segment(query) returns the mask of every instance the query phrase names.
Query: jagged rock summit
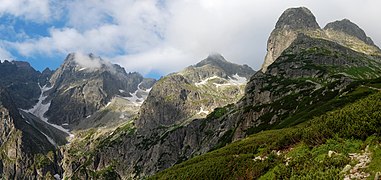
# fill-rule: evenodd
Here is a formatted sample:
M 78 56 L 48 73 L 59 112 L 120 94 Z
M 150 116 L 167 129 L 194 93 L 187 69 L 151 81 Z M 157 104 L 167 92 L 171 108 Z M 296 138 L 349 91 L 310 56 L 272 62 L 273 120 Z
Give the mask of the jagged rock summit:
M 358 26 L 349 20 L 347 19 L 342 19 L 344 20 L 336 21 L 332 22 L 327 24 L 324 28 L 324 30 L 332 30 L 342 32 L 352 36 L 356 37 L 369 45 L 374 46 L 376 46 L 375 45 L 371 38 L 367 36 L 365 32 Z
M 177 73 L 173 73 L 159 80 L 154 86 L 140 112 L 141 116 L 135 124 L 139 127 L 143 127 L 148 130 L 161 125 L 167 126 L 176 123 L 180 123 L 194 116 L 199 117 L 205 116 L 215 108 L 221 106 L 237 101 L 242 95 L 244 87 L 247 81 L 255 72 L 248 65 L 240 65 L 229 62 L 221 54 L 212 54 L 195 65 L 190 66 Z M 178 106 L 173 106 L 174 103 Z
M 374 56 L 381 56 L 381 51 L 365 33 L 361 28 L 352 22 L 346 19 L 339 21 L 332 22 L 327 24 L 324 29 L 321 29 L 317 22 L 315 17 L 310 10 L 304 7 L 300 7 L 296 8 L 291 8 L 286 10 L 277 21 L 275 28 L 272 32 L 268 40 L 267 48 L 267 52 L 261 71 L 266 72 L 268 68 L 282 53 L 286 49 L 287 49 L 300 33 L 311 37 L 328 40 L 334 42 L 358 52 Z
M 255 73 L 250 67 L 231 63 L 227 61 L 220 55 L 214 54 L 194 65 L 190 66 L 179 72 L 170 74 L 160 79 L 153 87 L 140 109 L 139 114 L 132 122 L 109 136 L 104 142 L 100 142 L 106 147 L 94 150 L 94 157 L 100 158 L 98 162 L 95 166 L 82 166 L 83 171 L 77 171 L 75 175 L 80 176 L 85 172 L 96 171 L 106 168 L 112 162 L 116 162 L 115 167 L 122 178 L 140 179 L 145 176 L 151 175 L 159 171 L 172 166 L 177 163 L 180 159 L 187 159 L 194 155 L 206 152 L 215 146 L 215 142 L 209 143 L 211 138 L 216 136 L 211 136 L 207 138 L 204 134 L 216 132 L 218 137 L 223 136 L 224 132 L 216 131 L 206 132 L 200 128 L 201 122 L 206 122 L 203 118 L 207 117 L 215 108 L 228 105 L 237 101 L 242 97 L 246 83 L 249 77 Z M 74 172 L 73 165 L 78 163 L 79 159 L 74 156 L 69 155 L 66 174 L 71 175 L 71 168 Z M 220 122 L 216 120 L 213 124 L 219 127 Z M 203 143 L 198 140 L 204 139 Z M 214 138 L 214 142 L 219 138 Z
M 283 12 L 276 24 L 275 28 L 278 29 L 296 29 L 294 30 L 301 29 L 320 29 L 320 27 L 317 22 L 315 17 L 309 9 L 305 7 L 300 7 L 298 8 L 290 8 Z
M 298 33 L 305 33 L 314 32 L 319 33 L 320 27 L 316 21 L 315 17 L 310 10 L 304 7 L 300 7 L 298 8 L 291 8 L 286 10 L 281 16 L 277 22 L 275 28 L 272 32 L 268 40 L 267 51 L 266 57 L 264 62 L 262 66 L 262 72 L 266 71 L 268 66 L 274 62 L 281 54 L 296 38 Z
M 251 68 L 247 65 L 246 64 L 242 65 L 235 64 L 228 61 L 220 54 L 216 53 L 212 54 L 210 54 L 207 58 L 201 61 L 195 65 L 190 67 L 201 68 L 205 66 L 211 66 L 215 67 L 219 69 L 225 73 L 223 78 L 225 78 L 229 76 L 231 77 L 235 75 L 236 74 L 242 77 L 249 79 L 253 72 L 252 68 Z
M 104 60 L 92 54 L 86 55 L 79 53 L 70 53 L 67 57 L 59 69 L 54 73 L 50 79 L 51 89 L 47 94 L 46 103 L 51 102 L 46 114 L 50 122 L 60 125 L 67 124 L 71 126 L 79 123 L 81 120 L 89 117 L 112 101 L 113 97 L 119 97 L 132 98 L 129 100 L 139 100 L 144 98 L 135 96 L 138 90 L 144 91 L 151 88 L 156 80 L 144 78 L 141 74 L 135 72 L 131 73 L 127 73 L 124 68 Z

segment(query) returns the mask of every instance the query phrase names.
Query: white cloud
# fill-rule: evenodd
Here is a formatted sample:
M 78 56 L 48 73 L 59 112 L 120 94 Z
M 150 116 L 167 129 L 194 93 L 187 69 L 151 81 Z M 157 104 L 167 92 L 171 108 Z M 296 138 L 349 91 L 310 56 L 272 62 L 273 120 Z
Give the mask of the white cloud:
M 77 64 L 78 62 L 78 65 L 84 68 L 88 68 L 92 70 L 96 69 L 100 69 L 102 65 L 100 58 L 94 57 L 92 58 L 88 55 L 83 54 L 83 53 L 78 52 L 74 54 L 74 59 Z
M 189 54 L 173 47 L 159 47 L 148 51 L 143 52 L 145 53 L 139 53 L 127 55 L 123 55 L 109 58 L 112 62 L 119 64 L 125 67 L 126 71 L 136 71 L 141 73 L 146 74 L 152 71 L 157 71 L 166 74 L 171 72 L 175 72 L 179 70 L 184 67 L 185 63 L 193 62 L 195 58 L 193 54 Z M 197 59 L 201 61 L 201 57 Z
M 204 58 L 211 52 L 220 52 L 229 60 L 241 64 L 248 64 L 255 69 L 259 69 L 265 56 L 267 39 L 278 18 L 284 10 L 290 7 L 305 6 L 311 9 L 321 26 L 332 21 L 345 18 L 350 19 L 361 27 L 372 37 L 376 44 L 381 45 L 381 34 L 379 34 L 381 13 L 377 7 L 381 7 L 381 2 L 377 0 L 370 0 L 349 2 L 345 0 L 326 0 L 318 1 L 308 0 L 304 1 L 298 0 L 285 1 L 281 0 L 175 0 L 115 0 L 111 1 L 103 0 L 71 0 L 62 5 L 66 10 L 67 25 L 63 28 L 50 28 L 49 36 L 9 43 L 22 54 L 29 57 L 38 54 L 55 56 L 57 53 L 62 55 L 74 51 L 91 52 L 111 60 L 124 66 L 127 70 L 145 73 L 153 70 L 165 73 L 177 71 Z M 50 14 L 49 9 L 54 8 L 52 5 L 41 10 L 34 9 L 32 13 L 41 15 Z M 38 2 L 46 6 L 48 0 L 42 0 Z M 6 5 L 0 5 L 0 12 L 4 12 L 1 7 Z M 11 11 L 16 14 L 16 10 Z
M 5 14 L 9 14 L 15 16 L 24 18 L 30 20 L 41 21 L 45 21 L 49 20 L 52 16 L 50 8 L 53 5 L 49 3 L 49 0 L 2 0 L 0 3 L 0 15 Z
M 5 49 L 1 47 L 0 48 L 0 62 L 3 62 L 5 60 L 12 60 L 12 55 Z

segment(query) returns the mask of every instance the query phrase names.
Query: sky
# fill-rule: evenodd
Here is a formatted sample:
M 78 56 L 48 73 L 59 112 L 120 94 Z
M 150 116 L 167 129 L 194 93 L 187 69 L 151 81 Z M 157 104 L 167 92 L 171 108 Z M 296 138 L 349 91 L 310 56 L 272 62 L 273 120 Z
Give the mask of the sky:
M 129 72 L 136 71 L 148 77 L 156 77 L 178 71 L 203 59 L 212 53 L 220 53 L 229 61 L 240 64 L 247 64 L 255 70 L 259 70 L 265 57 L 267 40 L 278 18 L 286 8 L 304 6 L 313 12 L 322 28 L 329 22 L 346 18 L 359 25 L 376 44 L 381 46 L 381 19 L 381 0 L 249 0 L 101 0 L 0 0 L 0 59 L 28 61 L 34 68 L 41 71 L 47 67 L 54 69 L 58 68 L 69 52 L 78 52 L 84 54 L 92 53 L 106 60 L 120 65 Z

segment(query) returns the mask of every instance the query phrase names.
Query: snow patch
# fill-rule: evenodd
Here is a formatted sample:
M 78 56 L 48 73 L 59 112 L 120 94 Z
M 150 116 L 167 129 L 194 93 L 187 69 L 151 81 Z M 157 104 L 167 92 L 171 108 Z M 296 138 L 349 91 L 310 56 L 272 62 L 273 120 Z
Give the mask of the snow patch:
M 73 88 L 77 87 L 75 86 L 69 86 L 68 88 L 63 91 L 66 92 Z
M 119 89 L 119 90 L 120 93 L 124 93 L 126 91 Z
M 49 102 L 45 104 L 43 104 L 43 101 L 49 96 L 44 96 L 44 93 L 50 90 L 54 86 L 50 87 L 47 87 L 47 85 L 44 85 L 42 88 L 40 84 L 38 84 L 40 88 L 41 92 L 40 96 L 36 105 L 32 108 L 28 110 L 24 110 L 25 112 L 30 113 L 41 119 L 41 120 L 50 125 L 68 134 L 71 138 L 75 136 L 72 134 L 71 134 L 69 130 L 64 128 L 61 126 L 54 124 L 48 122 L 48 117 L 47 119 L 44 115 L 49 109 L 51 103 Z M 46 134 L 45 136 L 47 136 Z
M 236 74 L 232 76 L 234 78 L 229 77 L 229 82 L 233 84 L 239 85 L 246 84 L 247 82 L 247 78 L 243 77 L 241 77 L 237 74 Z
M 59 174 L 55 174 L 54 176 L 55 180 L 61 180 L 61 178 Z
M 47 139 L 53 146 L 58 147 L 56 142 L 51 138 L 47 135 L 41 131 L 40 131 Z
M 217 88 L 221 87 L 222 86 L 238 86 L 243 85 L 247 83 L 247 79 L 245 77 L 241 77 L 237 74 L 236 74 L 231 77 L 230 76 L 228 82 L 223 84 L 213 83 Z
M 25 111 L 29 113 L 30 113 L 43 120 L 46 121 L 48 120 L 44 115 L 48 110 L 50 106 L 50 102 L 45 104 L 43 104 L 43 102 L 47 97 L 48 96 L 44 96 L 44 93 L 52 88 L 53 87 L 46 87 L 46 85 L 42 87 L 38 84 L 40 88 L 41 92 L 40 96 L 36 105 L 32 108 L 28 110 Z
M 195 83 L 196 87 L 197 86 L 205 85 L 209 80 L 220 78 L 220 77 L 217 76 L 214 76 L 207 78 L 201 81 L 202 82 Z
M 128 93 L 132 96 L 130 97 L 122 97 L 128 100 L 134 104 L 136 106 L 141 106 L 146 99 L 148 95 L 152 88 L 145 90 L 141 89 L 140 86 L 142 83 L 142 82 L 138 84 L 137 89 L 134 93 Z
M 107 106 L 111 105 L 111 101 L 107 103 L 105 107 L 109 107 Z
M 204 110 L 203 107 L 201 107 L 199 112 L 197 113 L 198 115 L 205 114 L 205 115 L 209 114 L 209 111 Z

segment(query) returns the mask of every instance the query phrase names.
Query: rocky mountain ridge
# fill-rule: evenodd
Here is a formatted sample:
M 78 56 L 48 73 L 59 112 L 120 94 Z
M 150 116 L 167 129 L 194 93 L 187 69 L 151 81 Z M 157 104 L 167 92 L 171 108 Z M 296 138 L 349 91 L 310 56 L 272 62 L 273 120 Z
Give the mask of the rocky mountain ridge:
M 380 170 L 378 161 L 374 162 L 372 166 L 368 166 L 371 162 L 367 161 L 363 169 L 349 170 L 356 161 L 348 157 L 343 149 L 344 144 L 356 137 L 356 142 L 360 141 L 366 144 L 365 138 L 380 138 L 371 136 L 380 127 L 374 126 L 361 130 L 371 121 L 376 124 L 380 122 L 373 117 L 365 119 L 361 116 L 356 118 L 354 114 L 371 111 L 379 113 L 379 105 L 372 106 L 378 101 L 380 95 L 379 90 L 381 71 L 381 56 L 377 55 L 379 51 L 377 47 L 369 44 L 370 41 L 361 41 L 357 34 L 348 35 L 345 31 L 343 36 L 335 34 L 328 38 L 317 24 L 308 20 L 315 19 L 310 11 L 303 8 L 291 8 L 283 13 L 269 39 L 268 44 L 268 50 L 263 69 L 252 76 L 247 84 L 244 97 L 236 104 L 216 109 L 198 125 L 195 120 L 193 126 L 188 126 L 186 130 L 196 129 L 202 138 L 199 142 L 212 137 L 208 144 L 226 146 L 178 164 L 155 175 L 150 179 L 188 179 L 197 178 L 206 179 L 216 177 L 232 179 L 317 179 L 344 178 L 344 174 L 351 173 L 345 177 L 358 177 L 362 178 L 371 177 L 369 171 L 374 175 Z M 333 156 L 333 147 L 339 147 L 340 156 Z M 374 146 L 375 155 L 380 141 L 376 140 Z M 368 148 L 361 148 L 362 152 L 369 152 Z M 346 125 L 352 127 L 357 130 L 342 127 Z M 344 30 L 334 29 L 335 33 Z M 206 130 L 211 134 L 202 134 Z
M 141 107 L 138 117 L 132 121 L 119 128 L 109 136 L 98 138 L 96 134 L 86 134 L 86 137 L 91 138 L 95 147 L 84 146 L 93 152 L 85 155 L 85 162 L 92 162 L 95 157 L 99 162 L 96 167 L 86 166 L 82 166 L 80 170 L 70 170 L 64 173 L 65 177 L 84 177 L 84 172 L 89 173 L 95 173 L 100 172 L 104 169 L 112 168 L 120 178 L 138 178 L 150 175 L 160 170 L 170 167 L 181 159 L 186 159 L 193 155 L 206 151 L 212 147 L 205 147 L 207 140 L 203 147 L 196 142 L 200 135 L 184 127 L 193 126 L 194 122 L 201 123 L 200 119 L 206 116 L 215 107 L 223 106 L 238 100 L 242 95 L 246 80 L 246 78 L 255 72 L 247 66 L 241 66 L 228 62 L 220 55 L 211 55 L 204 60 L 197 64 L 184 69 L 178 73 L 171 74 L 160 79 L 153 87 L 146 100 Z M 70 154 L 65 155 L 72 162 L 66 166 L 71 168 L 72 164 L 80 164 L 76 159 L 77 156 Z M 81 146 L 72 146 L 71 149 L 82 149 Z M 223 68 L 231 70 L 227 73 Z M 238 69 L 235 72 L 231 69 Z
M 178 73 L 171 74 L 163 78 L 155 85 L 145 103 L 142 107 L 140 114 L 140 118 L 136 122 L 137 127 L 148 130 L 161 125 L 168 126 L 175 124 L 180 124 L 184 122 L 189 118 L 196 115 L 201 115 L 197 117 L 204 117 L 215 108 L 237 101 L 242 95 L 243 89 L 247 80 L 254 72 L 250 67 L 237 65 L 227 61 L 220 55 L 212 55 L 193 66 L 188 67 Z M 167 112 L 178 112 L 178 114 L 174 113 L 175 117 L 166 117 L 166 114 L 173 114 Z M 152 114 L 153 113 L 163 114 L 163 117 Z M 168 104 L 157 106 L 164 102 Z M 148 125 L 152 123 L 159 125 Z M 154 121 L 153 118 L 159 118 Z M 175 106 L 171 107 L 174 103 Z
M 342 32 L 349 35 L 356 37 L 367 44 L 373 46 L 377 46 L 373 43 L 372 39 L 365 34 L 364 30 L 363 30 L 358 26 L 349 20 L 347 19 L 343 19 L 343 20 L 332 22 L 327 24 L 324 28 L 324 30 L 330 30 Z
M 84 55 L 77 53 L 73 53 L 68 55 L 63 64 L 52 76 L 49 83 L 52 84 L 52 88 L 48 93 L 48 100 L 52 102 L 46 115 L 49 119 L 49 121 L 58 124 L 67 124 L 71 127 L 77 125 L 83 119 L 90 116 L 97 111 L 108 104 L 114 96 L 128 97 L 132 97 L 132 93 L 136 91 L 141 87 L 148 90 L 155 82 L 155 80 L 143 78 L 139 73 L 126 73 L 125 70 L 118 65 L 112 64 L 97 57 L 92 54 L 88 55 Z M 82 61 L 92 65 L 87 67 L 85 63 L 81 65 Z M 61 106 L 64 104 L 68 105 L 65 107 Z
M 266 71 L 268 66 L 274 62 L 281 54 L 296 38 L 301 33 L 311 37 L 324 39 L 338 43 L 355 51 L 367 54 L 381 56 L 381 51 L 365 33 L 360 27 L 346 19 L 329 23 L 322 29 L 318 24 L 315 17 L 310 10 L 304 7 L 300 7 L 298 8 L 292 8 L 288 9 L 282 14 L 277 23 L 268 40 L 267 53 L 262 68 L 262 72 Z
M 43 178 L 59 178 L 62 174 L 60 146 L 67 144 L 69 139 L 73 140 L 74 136 L 68 129 L 86 129 L 100 127 L 114 128 L 137 115 L 140 105 L 156 80 L 144 78 L 139 73 L 127 73 L 120 66 L 109 63 L 91 54 L 87 56 L 71 53 L 61 67 L 54 72 L 46 68 L 42 73 L 34 70 L 28 63 L 16 61 L 10 62 L 6 61 L 0 64 L 0 72 L 5 76 L 0 76 L 1 102 L 1 119 L 4 123 L 0 126 L 2 139 L 0 145 L 1 153 L 0 167 L 1 177 L 18 179 Z M 74 101 L 75 94 L 80 94 L 80 101 L 90 102 L 83 106 Z M 49 114 L 49 108 L 57 108 L 61 110 Z M 91 66 L 85 67 L 85 61 L 90 61 Z M 73 107 L 77 107 L 81 113 L 76 113 Z M 88 115 L 94 115 L 93 119 L 83 116 Z M 90 113 L 88 107 L 95 107 Z M 81 114 L 82 110 L 87 111 L 88 114 Z M 93 106 L 91 102 L 97 103 L 98 106 Z M 23 89 L 15 89 L 16 86 Z M 59 114 L 62 111 L 65 115 Z M 131 110 L 126 112 L 126 108 Z M 68 119 L 72 120 L 71 124 Z
M 0 174 L 7 178 L 26 179 L 58 178 L 77 179 L 143 179 L 169 168 L 174 167 L 185 167 L 185 174 L 174 173 L 171 177 L 188 179 L 198 173 L 210 173 L 216 177 L 232 177 L 259 178 L 265 170 L 269 170 L 275 162 L 279 164 L 290 162 L 298 164 L 304 162 L 283 159 L 279 156 L 293 150 L 288 146 L 302 136 L 309 141 L 310 134 L 300 135 L 300 127 L 306 124 L 311 132 L 322 132 L 313 126 L 316 120 L 309 124 L 313 118 L 368 98 L 369 94 L 373 94 L 379 91 L 379 80 L 375 79 L 381 76 L 381 57 L 378 49 L 358 26 L 345 20 L 332 23 L 321 29 L 311 11 L 304 7 L 288 9 L 281 15 L 269 39 L 264 71 L 254 72 L 249 66 L 230 63 L 218 54 L 213 54 L 196 64 L 162 78 L 158 81 L 147 79 L 136 73 L 127 73 L 120 66 L 111 64 L 92 54 L 86 55 L 74 53 L 68 55 L 62 66 L 54 72 L 47 70 L 32 81 L 38 87 L 30 111 L 20 110 L 8 90 L 1 91 L 1 119 L 4 123 L 0 127 L 4 131 L 0 135 Z M 223 175 L 226 171 L 210 167 L 223 167 L 233 171 Z M 350 161 L 340 159 L 334 168 Z M 283 170 L 288 171 L 286 164 L 282 169 L 269 171 L 269 174 Z M 69 135 L 64 132 L 73 133 L 74 137 L 66 145 Z M 254 142 L 249 144 L 253 138 L 243 139 L 254 134 Z M 282 129 L 273 135 L 271 129 Z M 316 141 L 325 139 L 319 135 Z M 243 167 L 245 171 L 234 171 Z M 34 150 L 32 146 L 43 148 Z M 234 148 L 230 151 L 224 151 L 228 148 Z

